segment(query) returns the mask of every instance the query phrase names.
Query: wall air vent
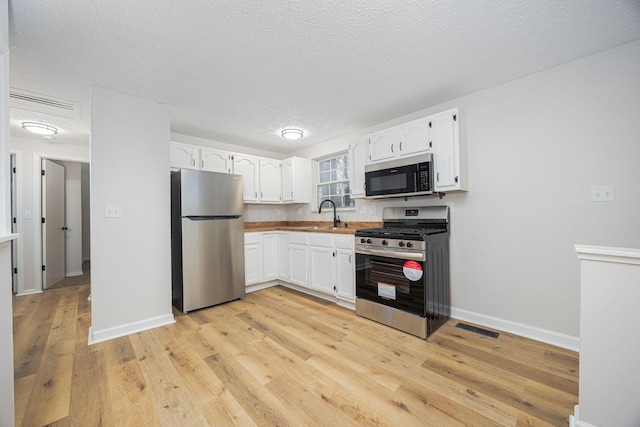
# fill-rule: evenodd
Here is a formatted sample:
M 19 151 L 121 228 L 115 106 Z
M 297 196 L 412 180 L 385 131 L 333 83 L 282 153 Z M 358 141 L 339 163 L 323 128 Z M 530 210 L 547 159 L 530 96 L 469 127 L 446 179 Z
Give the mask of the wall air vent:
M 9 99 L 10 97 L 10 107 L 35 112 L 49 114 L 61 117 L 76 119 L 80 118 L 80 104 L 75 102 L 65 100 L 10 87 Z

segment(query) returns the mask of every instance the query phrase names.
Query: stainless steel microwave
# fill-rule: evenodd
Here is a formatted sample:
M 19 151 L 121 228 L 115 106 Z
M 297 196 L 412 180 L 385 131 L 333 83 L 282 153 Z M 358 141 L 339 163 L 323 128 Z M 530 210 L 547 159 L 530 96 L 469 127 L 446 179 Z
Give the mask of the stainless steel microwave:
M 365 166 L 365 189 L 366 197 L 371 198 L 407 197 L 412 196 L 429 195 L 433 193 L 433 168 L 432 153 L 424 154 Z

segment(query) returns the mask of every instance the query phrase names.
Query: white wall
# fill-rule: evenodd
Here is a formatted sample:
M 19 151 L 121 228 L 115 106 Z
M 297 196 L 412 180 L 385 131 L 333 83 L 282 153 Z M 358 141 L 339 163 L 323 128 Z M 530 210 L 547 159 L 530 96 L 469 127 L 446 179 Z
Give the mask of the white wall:
M 91 94 L 91 197 L 92 321 L 89 342 L 96 342 L 173 322 L 171 300 L 170 238 L 169 112 L 166 106 L 94 87 Z M 105 218 L 105 205 L 121 205 L 121 218 Z
M 41 256 L 41 224 L 39 220 L 41 212 L 40 199 L 41 175 L 41 158 L 89 162 L 89 148 L 85 146 L 62 144 L 38 138 L 30 139 L 13 137 L 10 141 L 10 147 L 12 152 L 20 153 L 21 163 L 18 167 L 17 179 L 21 181 L 22 195 L 21 199 L 22 205 L 18 207 L 18 231 L 20 235 L 18 242 L 23 252 L 23 259 L 18 273 L 23 275 L 24 280 L 19 282 L 18 295 L 42 291 L 42 271 L 37 267 L 42 265 Z
M 83 241 L 82 230 L 82 204 L 81 181 L 81 164 L 76 162 L 62 162 L 65 169 L 65 225 L 68 229 L 65 233 L 65 277 L 82 275 L 82 245 Z
M 635 84 L 640 73 L 640 42 L 635 42 L 492 88 L 368 129 L 292 153 L 305 157 L 317 157 L 346 149 L 350 140 L 375 130 L 458 106 L 466 113 L 469 168 L 469 193 L 447 195 L 445 199 L 423 198 L 405 201 L 357 202 L 356 211 L 342 214 L 345 220 L 380 220 L 383 206 L 445 203 L 451 206 L 451 276 L 452 304 L 457 315 L 527 330 L 551 335 L 549 341 L 577 348 L 579 329 L 579 266 L 573 251 L 574 242 L 634 248 L 640 240 L 640 223 L 637 218 L 640 207 L 640 168 L 637 163 L 640 158 L 640 85 Z M 615 202 L 601 203 L 590 202 L 590 186 L 615 184 Z M 287 210 L 287 219 L 319 219 L 308 207 L 299 217 L 296 206 Z M 358 208 L 363 204 L 376 204 L 378 215 L 361 215 Z
M 85 261 L 90 260 L 90 170 L 88 164 L 83 164 L 81 170 L 81 194 L 82 224 L 82 260 Z
M 8 0 L 0 0 L 0 283 L 3 285 L 0 290 L 0 426 L 14 426 L 14 420 L 13 342 L 12 311 L 11 272 L 11 244 L 5 239 L 11 232 L 9 220 L 10 194 L 9 185 L 9 98 Z

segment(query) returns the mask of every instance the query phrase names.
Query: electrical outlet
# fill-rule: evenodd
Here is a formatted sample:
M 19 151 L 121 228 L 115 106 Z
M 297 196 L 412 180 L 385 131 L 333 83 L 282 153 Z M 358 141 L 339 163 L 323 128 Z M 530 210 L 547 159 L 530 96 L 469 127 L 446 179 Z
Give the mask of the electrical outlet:
M 376 215 L 377 213 L 377 208 L 375 204 L 373 204 L 369 206 L 369 211 L 370 215 Z
M 368 213 L 368 209 L 366 205 L 365 206 L 361 206 L 360 209 L 360 214 L 366 215 Z
M 122 209 L 121 205 L 105 205 L 105 212 L 104 214 L 105 218 L 120 218 L 122 215 Z
M 301 217 L 302 215 L 302 208 L 298 208 L 297 211 L 298 216 Z
M 606 185 L 602 186 L 591 186 L 591 201 L 596 202 L 610 202 L 615 200 L 615 190 L 614 185 Z

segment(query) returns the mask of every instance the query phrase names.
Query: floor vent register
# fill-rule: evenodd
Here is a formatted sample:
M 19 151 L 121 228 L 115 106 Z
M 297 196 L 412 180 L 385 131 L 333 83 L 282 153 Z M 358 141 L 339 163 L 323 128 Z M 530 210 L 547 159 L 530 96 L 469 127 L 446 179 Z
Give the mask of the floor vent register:
M 455 327 L 459 328 L 472 332 L 493 338 L 497 338 L 499 337 L 499 333 L 485 329 L 466 324 L 462 323 L 457 323 Z

